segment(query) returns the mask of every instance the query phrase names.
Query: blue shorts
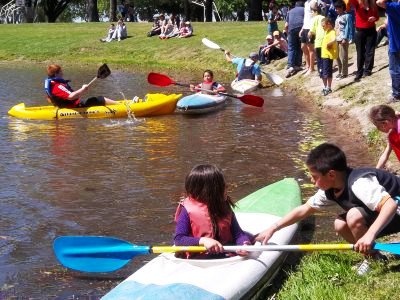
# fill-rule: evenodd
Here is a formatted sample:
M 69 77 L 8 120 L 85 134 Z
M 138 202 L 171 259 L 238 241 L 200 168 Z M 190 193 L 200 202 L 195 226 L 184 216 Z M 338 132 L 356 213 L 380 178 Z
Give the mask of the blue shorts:
M 321 58 L 321 78 L 332 78 L 333 70 L 333 59 L 325 58 Z

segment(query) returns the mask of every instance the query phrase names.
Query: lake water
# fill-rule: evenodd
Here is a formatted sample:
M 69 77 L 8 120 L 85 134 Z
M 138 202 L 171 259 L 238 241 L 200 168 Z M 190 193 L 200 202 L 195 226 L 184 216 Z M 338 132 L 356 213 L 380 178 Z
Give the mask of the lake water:
M 178 114 L 133 120 L 119 119 L 40 121 L 19 120 L 8 116 L 7 111 L 15 104 L 23 102 L 28 106 L 46 105 L 43 87 L 45 64 L 29 65 L 19 63 L 13 66 L 0 64 L 0 168 L 1 172 L 0 199 L 0 299 L 14 299 L 18 296 L 34 299 L 97 299 L 152 257 L 140 255 L 120 271 L 96 276 L 67 270 L 55 260 L 52 248 L 53 239 L 61 235 L 96 235 L 115 236 L 139 245 L 171 245 L 174 230 L 173 215 L 180 196 L 183 192 L 185 176 L 195 164 L 213 163 L 222 168 L 229 184 L 229 193 L 235 200 L 284 177 L 295 177 L 301 185 L 310 183 L 304 172 L 303 161 L 313 142 L 327 140 L 338 143 L 347 153 L 350 163 L 361 165 L 375 165 L 363 144 L 351 141 L 336 119 L 329 119 L 294 96 L 279 88 L 260 89 L 256 94 L 264 97 L 265 103 L 262 108 L 251 107 L 232 98 L 225 108 L 215 113 L 194 117 Z M 162 89 L 148 85 L 146 75 L 112 71 L 112 75 L 104 80 L 98 79 L 88 95 L 104 95 L 114 99 L 131 98 L 136 95 L 143 97 L 147 92 L 190 93 L 187 89 L 174 86 Z M 96 68 L 64 69 L 66 78 L 73 78 L 72 86 L 78 88 L 96 75 Z M 331 230 L 331 218 L 316 217 L 315 224 L 318 229 L 313 236 L 315 242 L 334 240 L 335 236 Z M 201 74 L 192 78 L 179 81 L 194 83 L 200 81 Z M 314 189 L 303 189 L 304 196 L 309 195 Z

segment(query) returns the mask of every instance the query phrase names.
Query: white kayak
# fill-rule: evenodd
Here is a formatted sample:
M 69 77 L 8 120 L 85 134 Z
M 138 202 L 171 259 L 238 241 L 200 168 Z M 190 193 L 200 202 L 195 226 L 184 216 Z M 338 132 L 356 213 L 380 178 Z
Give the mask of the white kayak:
M 225 106 L 227 100 L 227 96 L 221 95 L 212 95 L 197 93 L 184 97 L 177 102 L 177 110 L 183 113 L 188 114 L 199 114 L 211 112 L 221 108 Z
M 268 284 L 278 271 L 288 252 L 276 251 L 264 251 L 262 252 L 253 252 L 247 257 L 236 256 L 222 259 L 205 259 L 201 260 L 176 258 L 173 254 L 163 253 L 150 261 L 104 296 L 102 300 L 137 299 L 149 300 L 158 299 L 235 299 L 248 298 L 257 293 L 260 288 Z M 288 178 L 265 187 L 251 194 L 238 202 L 235 211 L 238 220 L 243 230 L 255 234 L 269 227 L 295 207 L 301 204 L 301 198 L 299 186 L 295 180 Z M 290 242 L 298 228 L 297 223 L 276 232 L 269 242 L 276 244 L 285 245 Z
M 235 79 L 231 84 L 232 89 L 237 92 L 243 94 L 249 93 L 252 91 L 256 90 L 259 86 L 259 81 L 250 79 L 245 79 L 239 80 Z

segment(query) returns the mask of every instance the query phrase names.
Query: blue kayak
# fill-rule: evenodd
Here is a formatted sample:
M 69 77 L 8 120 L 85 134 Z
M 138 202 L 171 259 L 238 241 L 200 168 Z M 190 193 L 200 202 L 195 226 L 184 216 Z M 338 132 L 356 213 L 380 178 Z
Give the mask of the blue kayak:
M 192 95 L 184 97 L 177 102 L 177 110 L 183 113 L 190 114 L 198 114 L 210 112 L 221 108 L 226 105 L 227 98 L 226 96 L 218 95 L 212 95 L 197 93 Z

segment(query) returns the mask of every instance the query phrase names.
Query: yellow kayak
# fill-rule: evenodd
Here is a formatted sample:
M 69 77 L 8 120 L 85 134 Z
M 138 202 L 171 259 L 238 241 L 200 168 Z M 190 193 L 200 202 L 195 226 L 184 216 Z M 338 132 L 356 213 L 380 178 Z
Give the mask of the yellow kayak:
M 183 94 L 172 94 L 168 95 L 162 94 L 147 94 L 144 99 L 138 99 L 137 101 L 125 100 L 120 100 L 121 104 L 105 106 L 97 106 L 81 108 L 60 108 L 52 106 L 26 107 L 24 103 L 17 104 L 8 111 L 8 114 L 14 117 L 25 119 L 50 120 L 59 119 L 93 118 L 120 118 L 127 117 L 127 106 L 135 117 L 142 117 L 155 116 L 173 113 L 176 107 L 176 103 Z

